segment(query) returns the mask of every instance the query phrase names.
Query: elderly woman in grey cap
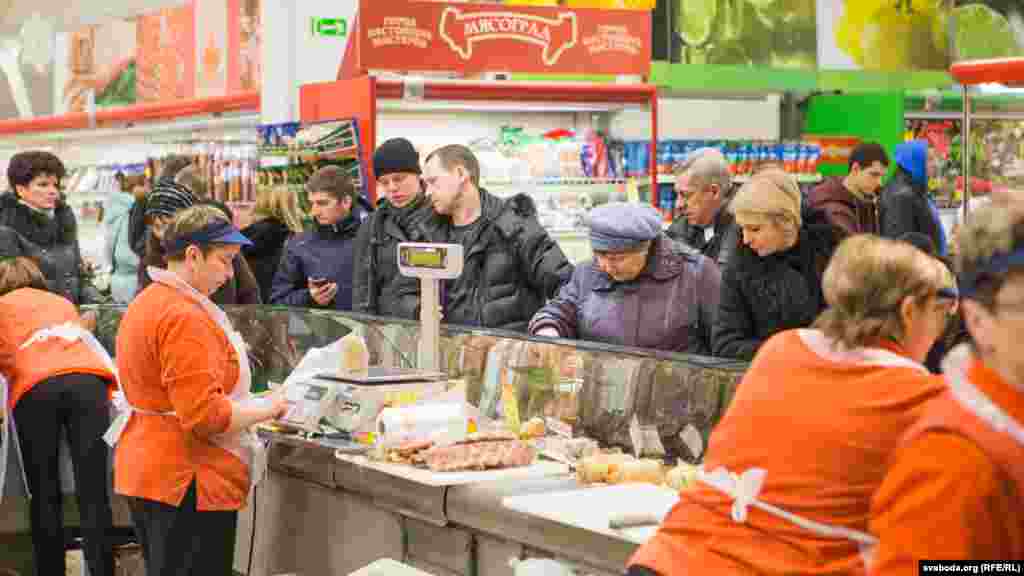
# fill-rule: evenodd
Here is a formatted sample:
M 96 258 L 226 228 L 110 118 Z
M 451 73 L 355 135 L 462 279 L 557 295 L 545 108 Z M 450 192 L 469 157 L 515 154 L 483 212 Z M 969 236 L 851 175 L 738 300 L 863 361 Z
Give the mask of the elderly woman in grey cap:
M 592 262 L 577 266 L 570 281 L 562 287 L 558 295 L 533 317 L 529 328 L 530 334 L 601 342 L 619 345 L 701 354 L 710 353 L 710 332 L 717 307 L 720 287 L 720 274 L 717 264 L 684 244 L 672 240 L 662 232 L 660 214 L 650 205 L 631 203 L 610 203 L 593 209 L 590 214 L 590 239 L 594 257 Z

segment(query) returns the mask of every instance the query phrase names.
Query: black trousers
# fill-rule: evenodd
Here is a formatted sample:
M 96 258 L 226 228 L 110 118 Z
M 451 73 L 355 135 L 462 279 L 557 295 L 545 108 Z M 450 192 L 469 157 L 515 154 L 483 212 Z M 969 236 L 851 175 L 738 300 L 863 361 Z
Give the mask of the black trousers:
M 196 480 L 192 481 L 181 504 L 177 507 L 146 499 L 132 498 L 129 503 L 137 535 L 143 550 L 146 576 L 232 576 L 238 512 L 234 511 L 196 511 Z
M 112 521 L 109 486 L 109 450 L 102 437 L 110 422 L 107 382 L 97 376 L 86 374 L 68 374 L 41 381 L 21 398 L 14 409 L 14 416 L 23 456 L 26 476 L 31 493 L 30 512 L 35 570 L 38 576 L 65 574 L 65 538 L 59 464 L 59 448 L 62 433 L 66 431 L 71 453 L 84 542 L 83 551 L 91 576 L 114 576 L 114 564 L 111 541 L 109 537 Z

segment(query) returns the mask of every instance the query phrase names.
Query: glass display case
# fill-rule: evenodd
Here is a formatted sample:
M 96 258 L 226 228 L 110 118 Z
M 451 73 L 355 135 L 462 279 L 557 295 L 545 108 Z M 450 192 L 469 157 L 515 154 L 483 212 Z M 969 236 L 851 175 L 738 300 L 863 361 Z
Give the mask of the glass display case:
M 698 462 L 712 427 L 722 415 L 747 364 L 728 360 L 606 345 L 590 342 L 534 338 L 518 333 L 453 326 L 441 326 L 442 369 L 453 379 L 465 381 L 467 399 L 485 418 L 503 418 L 502 382 L 506 378 L 514 386 L 518 412 L 523 421 L 536 416 L 555 418 L 606 445 L 630 447 L 629 426 L 635 414 L 640 426 L 656 428 L 668 455 Z M 266 390 L 268 382 L 283 382 L 309 349 L 323 347 L 353 332 L 363 337 L 369 348 L 371 365 L 417 367 L 418 322 L 330 311 L 268 306 L 238 306 L 225 308 L 248 345 L 256 390 Z M 98 312 L 97 335 L 108 350 L 115 351 L 117 329 L 125 307 L 103 306 L 92 308 Z M 704 442 L 698 446 L 683 441 L 689 427 L 696 430 Z

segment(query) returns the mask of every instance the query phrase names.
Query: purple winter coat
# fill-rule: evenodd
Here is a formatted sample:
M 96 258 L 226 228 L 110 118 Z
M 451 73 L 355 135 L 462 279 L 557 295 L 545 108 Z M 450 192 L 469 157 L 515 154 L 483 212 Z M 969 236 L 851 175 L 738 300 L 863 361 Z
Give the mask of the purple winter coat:
M 563 338 L 593 341 L 618 345 L 706 355 L 710 353 L 710 333 L 718 306 L 721 276 L 717 264 L 689 247 L 662 234 L 653 244 L 646 268 L 636 280 L 619 283 L 597 268 L 593 262 L 577 266 L 571 279 L 549 303 L 536 313 L 528 327 L 531 334 L 545 328 L 555 328 Z

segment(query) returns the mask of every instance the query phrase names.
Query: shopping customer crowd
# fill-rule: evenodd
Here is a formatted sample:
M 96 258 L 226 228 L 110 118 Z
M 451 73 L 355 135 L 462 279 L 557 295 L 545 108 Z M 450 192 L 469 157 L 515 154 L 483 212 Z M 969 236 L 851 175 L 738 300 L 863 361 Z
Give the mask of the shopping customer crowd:
M 810 574 L 841 573 L 910 574 L 920 558 L 1024 558 L 1024 370 L 1015 351 L 1024 287 L 1024 200 L 1008 195 L 979 210 L 954 241 L 947 236 L 926 185 L 932 169 L 927 143 L 918 140 L 896 146 L 892 178 L 882 186 L 891 161 L 883 147 L 865 142 L 851 152 L 848 175 L 827 180 L 806 194 L 789 173 L 769 167 L 737 186 L 720 151 L 697 150 L 676 170 L 677 220 L 666 230 L 660 213 L 647 204 L 611 202 L 592 209 L 587 217 L 593 261 L 573 265 L 538 220 L 537 208 L 528 194 L 500 197 L 484 188 L 477 156 L 464 145 L 443 146 L 421 159 L 413 143 L 399 137 L 382 143 L 372 156 L 379 201 L 371 208 L 347 174 L 335 166 L 322 167 L 306 182 L 304 199 L 288 186 L 261 189 L 251 223 L 240 231 L 230 208 L 208 197 L 199 170 L 186 158 L 171 158 L 154 181 L 125 176 L 110 201 L 105 226 L 111 300 L 129 305 L 118 335 L 116 366 L 91 334 L 94 318 L 76 307 L 104 300 L 92 282 L 96 267 L 82 259 L 74 216 L 60 189 L 65 166 L 48 151 L 14 155 L 8 169 L 9 191 L 0 196 L 0 370 L 5 425 L 21 443 L 38 573 L 61 573 L 63 540 L 56 461 L 63 430 L 71 443 L 90 574 L 110 576 L 110 499 L 105 478 L 109 444 L 115 447 L 115 490 L 128 498 L 149 574 L 196 574 L 213 565 L 229 570 L 236 514 L 260 474 L 258 450 L 247 434 L 249 425 L 281 415 L 283 399 L 250 400 L 246 347 L 219 306 L 268 303 L 417 319 L 420 305 L 418 281 L 398 273 L 397 245 L 402 242 L 456 243 L 465 251 L 463 274 L 443 284 L 441 310 L 449 323 L 751 361 L 734 399 L 711 437 L 699 488 L 685 492 L 660 529 L 630 562 L 629 574 L 664 576 L 689 573 Z M 106 438 L 111 396 L 119 410 Z

